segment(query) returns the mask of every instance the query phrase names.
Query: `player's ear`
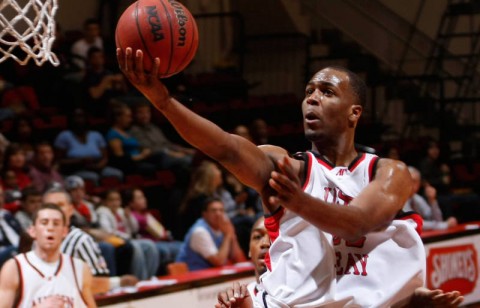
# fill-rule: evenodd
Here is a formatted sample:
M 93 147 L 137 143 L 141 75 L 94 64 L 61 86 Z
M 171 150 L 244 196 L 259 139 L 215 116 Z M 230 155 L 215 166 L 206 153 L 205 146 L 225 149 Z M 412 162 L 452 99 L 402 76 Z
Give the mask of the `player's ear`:
M 349 114 L 349 119 L 352 123 L 356 123 L 359 119 L 362 113 L 363 109 L 364 108 L 360 105 L 352 105 L 351 107 L 350 116 Z
M 62 238 L 64 239 L 67 235 L 69 231 L 69 230 L 68 226 L 64 226 L 62 233 Z
M 32 224 L 30 227 L 29 226 L 27 230 L 26 230 L 28 234 L 31 238 L 36 239 L 36 235 L 35 230 Z

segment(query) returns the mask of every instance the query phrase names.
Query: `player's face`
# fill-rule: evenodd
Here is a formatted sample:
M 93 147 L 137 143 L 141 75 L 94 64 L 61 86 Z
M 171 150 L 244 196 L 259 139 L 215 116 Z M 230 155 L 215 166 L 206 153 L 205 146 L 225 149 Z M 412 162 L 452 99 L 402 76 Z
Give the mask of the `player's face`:
M 61 243 L 63 239 L 66 235 L 68 231 L 63 221 L 62 215 L 59 211 L 52 209 L 44 209 L 39 212 L 35 222 L 29 230 L 29 233 L 32 238 L 35 239 L 38 246 L 41 250 L 50 251 L 54 251 L 58 250 Z
M 264 258 L 270 247 L 270 239 L 264 224 L 264 220 L 262 216 L 254 225 L 251 234 L 250 239 L 249 254 L 255 267 L 256 271 L 259 275 L 263 274 L 267 269 L 265 263 Z
M 355 95 L 350 85 L 349 77 L 346 73 L 329 68 L 317 72 L 307 85 L 305 92 L 305 97 L 302 104 L 302 109 L 304 120 L 304 128 L 307 139 L 313 142 L 328 141 L 332 141 L 336 142 L 341 135 L 352 125 L 350 117 L 352 113 L 352 107 L 355 100 Z

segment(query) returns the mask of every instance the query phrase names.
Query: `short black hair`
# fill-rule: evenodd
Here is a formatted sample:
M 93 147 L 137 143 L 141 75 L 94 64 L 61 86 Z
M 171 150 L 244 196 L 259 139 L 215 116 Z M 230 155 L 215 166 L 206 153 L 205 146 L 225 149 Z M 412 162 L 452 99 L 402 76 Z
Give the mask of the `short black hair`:
M 202 213 L 206 211 L 207 211 L 209 205 L 214 202 L 221 202 L 223 205 L 223 201 L 219 198 L 215 197 L 207 197 L 203 202 L 201 208 Z
M 330 66 L 323 68 L 325 69 L 331 69 L 346 73 L 349 78 L 351 88 L 356 96 L 358 101 L 358 105 L 365 106 L 366 100 L 366 95 L 367 89 L 365 81 L 359 75 L 348 69 L 344 67 L 335 65 Z
M 43 204 L 33 213 L 32 218 L 32 223 L 35 224 L 38 217 L 38 213 L 43 210 L 48 209 L 50 209 L 58 211 L 60 213 L 61 213 L 62 220 L 64 225 L 66 225 L 66 217 L 64 213 L 61 208 L 57 205 L 52 203 L 47 203 Z
M 21 201 L 24 202 L 26 201 L 28 197 L 33 196 L 37 196 L 41 197 L 43 195 L 41 191 L 40 191 L 36 188 L 32 186 L 28 186 L 21 190 Z

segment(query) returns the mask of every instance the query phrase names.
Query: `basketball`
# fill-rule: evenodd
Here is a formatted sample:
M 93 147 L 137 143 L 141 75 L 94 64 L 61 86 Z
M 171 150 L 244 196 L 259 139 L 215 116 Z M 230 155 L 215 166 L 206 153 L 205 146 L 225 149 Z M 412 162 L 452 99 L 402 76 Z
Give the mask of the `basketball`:
M 136 49 L 141 49 L 144 54 L 144 67 L 146 71 L 150 71 L 156 57 L 160 58 L 161 63 L 159 69 L 158 77 L 165 78 L 178 73 L 185 69 L 195 56 L 198 45 L 198 31 L 196 23 L 192 15 L 187 8 L 177 1 L 171 0 L 138 0 L 129 6 L 123 13 L 118 20 L 115 32 L 116 47 L 124 49 L 130 46 L 135 54 Z

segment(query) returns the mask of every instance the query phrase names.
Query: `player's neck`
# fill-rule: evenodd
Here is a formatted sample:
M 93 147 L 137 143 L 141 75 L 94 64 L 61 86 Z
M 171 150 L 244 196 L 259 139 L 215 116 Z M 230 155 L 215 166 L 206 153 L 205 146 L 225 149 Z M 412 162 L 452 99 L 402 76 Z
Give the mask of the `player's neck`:
M 38 257 L 45 262 L 50 263 L 52 263 L 58 261 L 60 258 L 60 253 L 59 249 L 53 250 L 46 250 L 42 249 L 36 245 L 34 252 L 37 256 Z
M 356 158 L 358 154 L 355 148 L 353 143 L 349 144 L 345 144 L 339 143 L 333 146 L 327 147 L 317 145 L 319 144 L 312 143 L 312 151 L 320 155 L 331 164 L 335 166 L 347 166 Z

